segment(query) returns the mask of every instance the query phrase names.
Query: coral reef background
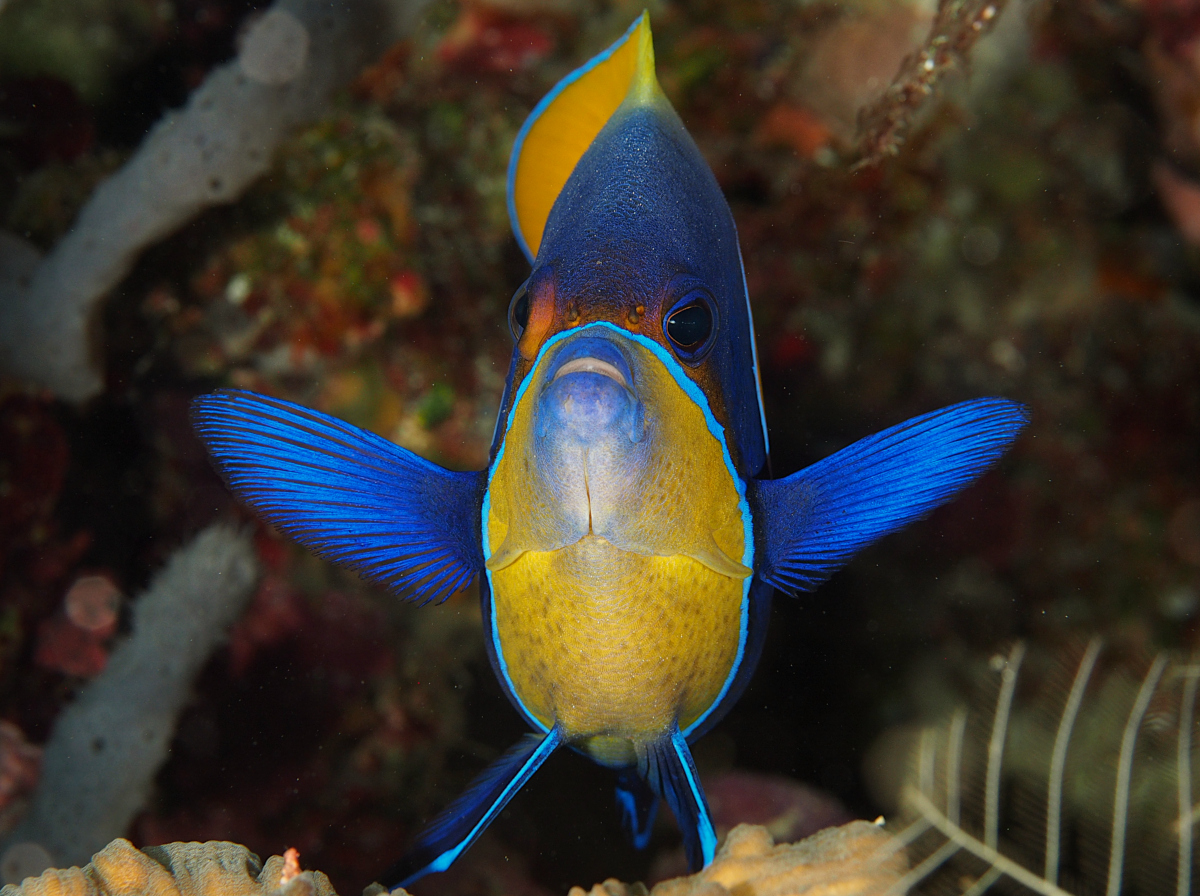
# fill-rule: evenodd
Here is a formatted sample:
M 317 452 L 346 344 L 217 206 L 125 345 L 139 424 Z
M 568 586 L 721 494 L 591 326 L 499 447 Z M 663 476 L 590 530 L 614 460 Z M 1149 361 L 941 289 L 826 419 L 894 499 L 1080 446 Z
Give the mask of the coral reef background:
M 123 834 L 138 846 L 189 840 L 234 840 L 265 856 L 294 847 L 342 893 L 358 893 L 521 727 L 488 671 L 473 593 L 421 610 L 398 604 L 278 538 L 237 508 L 209 467 L 185 419 L 191 396 L 223 384 L 258 389 L 338 414 L 451 467 L 483 467 L 510 349 L 505 310 L 527 267 L 509 232 L 503 192 L 508 150 L 525 115 L 555 81 L 619 34 L 643 5 L 612 0 L 442 0 L 429 4 L 360 4 L 387 26 L 338 79 L 309 94 L 289 89 L 338 48 L 296 5 L 230 0 L 85 0 L 0 1 L 0 296 L 4 296 L 0 396 L 0 831 L 33 822 L 34 789 L 53 772 L 52 736 L 137 637 L 142 604 L 175 554 L 214 522 L 240 524 L 259 574 L 240 615 L 185 691 L 167 754 Z M 899 725 L 945 716 L 1016 636 L 1040 656 L 1072 655 L 1093 635 L 1142 664 L 1163 648 L 1190 655 L 1200 644 L 1200 4 L 1190 0 L 946 0 L 682 0 L 650 3 L 661 82 L 725 188 L 739 227 L 756 321 L 775 475 L 784 475 L 890 423 L 959 399 L 999 393 L 1029 404 L 1034 422 L 1007 460 L 955 503 L 869 551 L 813 596 L 776 602 L 764 662 L 740 705 L 695 751 L 723 831 L 750 820 L 784 841 L 883 810 L 903 752 L 870 748 Z M 610 878 L 651 881 L 678 874 L 677 836 L 665 821 L 645 854 L 625 844 L 605 771 L 568 754 L 556 758 L 437 887 L 443 893 L 546 893 Z M 232 153 L 258 151 L 236 187 L 208 180 L 214 160 L 201 151 L 183 179 L 139 179 L 166 116 L 207 112 L 199 99 L 242 77 L 255 82 L 244 109 L 272 109 L 269 142 L 237 142 L 230 116 L 203 118 L 201 132 Z M 48 270 L 85 296 L 61 314 L 29 315 Z M 37 372 L 68 366 L 79 389 Z

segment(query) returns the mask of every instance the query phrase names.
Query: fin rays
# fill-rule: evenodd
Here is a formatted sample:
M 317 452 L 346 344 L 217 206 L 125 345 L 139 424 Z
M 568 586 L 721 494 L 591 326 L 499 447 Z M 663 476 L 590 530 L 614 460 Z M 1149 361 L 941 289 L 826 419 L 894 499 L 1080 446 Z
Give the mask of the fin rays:
M 381 877 L 382 883 L 390 889 L 407 886 L 427 874 L 446 870 L 480 835 L 562 741 L 561 731 L 554 727 L 544 735 L 527 735 L 476 778 L 464 793 L 448 806 L 424 831 L 405 856 Z
M 914 418 L 862 440 L 783 480 L 750 482 L 761 553 L 757 567 L 762 578 L 789 594 L 814 589 L 862 547 L 926 514 L 977 478 L 1001 456 L 1029 420 L 1024 407 L 1006 399 L 987 398 L 958 404 Z
M 265 520 L 318 553 L 403 596 L 423 602 L 442 599 L 469 585 L 483 565 L 478 536 L 482 474 L 449 472 L 376 435 L 298 405 L 249 392 L 223 390 L 195 399 L 192 414 L 195 427 L 232 491 Z
M 648 846 L 658 806 L 658 797 L 638 774 L 635 768 L 627 767 L 618 770 L 618 783 L 616 789 L 617 804 L 622 816 L 622 822 L 635 848 L 642 850 Z
M 717 839 L 707 802 L 685 737 L 676 726 L 671 736 L 652 745 L 639 755 L 638 772 L 654 792 L 668 803 L 683 834 L 685 850 L 691 871 L 695 872 L 711 863 L 715 854 Z

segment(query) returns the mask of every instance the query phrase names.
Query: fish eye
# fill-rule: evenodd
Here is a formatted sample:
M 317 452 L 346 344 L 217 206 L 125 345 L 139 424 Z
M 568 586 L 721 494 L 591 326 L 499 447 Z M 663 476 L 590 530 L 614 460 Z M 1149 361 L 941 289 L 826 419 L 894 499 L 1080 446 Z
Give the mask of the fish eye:
M 529 322 L 530 310 L 528 291 L 529 280 L 527 280 L 516 290 L 510 303 L 509 312 L 509 326 L 514 340 L 519 340 Z
M 666 315 L 663 326 L 666 335 L 679 355 L 686 360 L 698 360 L 703 351 L 707 348 L 714 328 L 714 314 L 710 303 L 705 296 L 693 292 L 678 303 Z
M 677 346 L 687 349 L 693 349 L 707 338 L 711 330 L 712 319 L 710 311 L 704 305 L 697 303 L 685 307 L 676 311 L 668 318 L 666 326 L 668 336 Z

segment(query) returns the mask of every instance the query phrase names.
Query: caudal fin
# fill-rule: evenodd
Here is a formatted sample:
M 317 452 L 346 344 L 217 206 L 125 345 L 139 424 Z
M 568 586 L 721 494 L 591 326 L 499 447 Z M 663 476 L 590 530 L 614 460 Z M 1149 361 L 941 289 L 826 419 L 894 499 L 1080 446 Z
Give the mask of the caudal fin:
M 639 757 L 638 772 L 654 792 L 669 804 L 683 835 L 684 845 L 691 871 L 695 872 L 711 863 L 715 854 L 717 840 L 708 805 L 689 749 L 683 734 L 676 728 L 671 736 L 648 747 Z
M 381 877 L 380 882 L 390 890 L 407 886 L 427 874 L 446 870 L 480 835 L 562 741 L 560 731 L 556 728 L 543 735 L 527 735 L 475 779 L 464 793 L 446 808 L 423 832 L 406 854 Z
M 300 405 L 246 391 L 221 390 L 194 399 L 191 422 L 232 491 L 264 520 L 329 560 L 346 565 L 365 578 L 422 603 L 446 597 L 469 584 L 483 567 L 480 533 L 483 474 L 450 472 L 376 435 Z
M 756 525 L 756 570 L 765 581 L 788 593 L 812 590 L 869 543 L 929 513 L 985 472 L 1011 444 L 1030 418 L 1024 406 L 1005 399 L 986 398 L 956 404 L 912 419 L 857 442 L 815 464 L 781 480 L 751 482 L 747 491 Z

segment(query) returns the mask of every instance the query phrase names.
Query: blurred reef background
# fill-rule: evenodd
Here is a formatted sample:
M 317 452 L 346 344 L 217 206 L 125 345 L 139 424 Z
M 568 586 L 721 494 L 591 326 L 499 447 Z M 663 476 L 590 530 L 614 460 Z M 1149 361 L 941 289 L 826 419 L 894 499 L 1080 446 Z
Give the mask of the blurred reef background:
M 644 4 L 619 0 L 476 0 L 338 4 L 204 0 L 0 0 L 0 385 L 0 836 L 26 824 L 118 826 L 78 857 L 44 844 L 58 863 L 80 863 L 115 835 L 142 846 L 184 840 L 234 840 L 267 857 L 293 846 L 343 894 L 355 893 L 398 856 L 413 835 L 522 730 L 487 666 L 475 592 L 420 610 L 396 602 L 279 538 L 239 509 L 210 468 L 186 418 L 192 396 L 225 385 L 264 391 L 330 412 L 454 469 L 483 469 L 511 349 L 506 306 L 528 267 L 509 231 L 505 199 L 507 155 L 525 115 L 556 81 L 620 35 Z M 775 476 L 785 475 L 879 429 L 960 399 L 999 394 L 1028 404 L 1033 423 L 1001 465 L 949 506 L 868 551 L 814 595 L 776 601 L 763 663 L 741 703 L 695 750 L 722 831 L 749 820 L 790 841 L 829 825 L 890 812 L 903 757 L 887 749 L 903 726 L 945 716 L 1023 639 L 1044 670 L 1100 635 L 1114 660 L 1142 669 L 1163 649 L 1181 656 L 1200 649 L 1200 2 L 1193 0 L 658 0 L 650 3 L 661 83 L 725 189 L 739 228 L 756 325 Z M 545 894 L 609 877 L 652 881 L 683 870 L 676 830 L 664 820 L 644 854 L 626 845 L 605 771 L 568 753 L 555 757 L 435 889 L 446 894 Z M 84 716 L 120 673 L 141 681 L 136 655 L 175 661 L 149 758 L 98 737 L 87 742 L 115 768 L 141 761 L 145 780 L 118 819 L 47 821 L 33 794 L 56 767 L 91 768 L 42 748 L 65 718 L 96 732 L 133 730 L 123 716 Z M 205 628 L 220 646 L 189 659 L 169 639 L 133 644 L 155 611 L 168 629 L 220 578 L 228 611 Z M 93 779 L 56 786 L 106 802 Z M 29 864 L 5 854 L 5 881 Z

